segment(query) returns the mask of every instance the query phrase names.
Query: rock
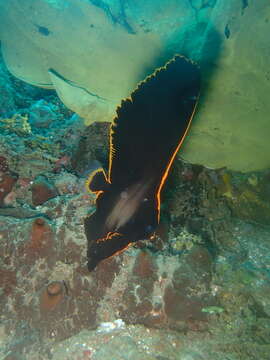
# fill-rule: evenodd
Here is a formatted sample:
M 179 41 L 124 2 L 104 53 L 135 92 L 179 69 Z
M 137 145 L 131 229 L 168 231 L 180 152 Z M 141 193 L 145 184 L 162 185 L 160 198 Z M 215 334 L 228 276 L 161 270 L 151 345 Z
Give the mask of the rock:
M 51 184 L 43 177 L 39 177 L 35 179 L 31 188 L 32 194 L 32 202 L 34 206 L 42 205 L 42 204 L 58 195 L 56 188 Z
M 54 281 L 47 285 L 47 286 L 43 291 L 40 298 L 40 305 L 41 311 L 45 312 L 48 311 L 53 311 L 61 301 L 65 295 L 65 291 L 63 282 L 58 281 Z
M 5 205 L 9 205 L 9 202 L 5 202 L 6 197 L 10 194 L 11 194 L 12 189 L 17 180 L 17 177 L 13 175 L 5 173 L 6 174 L 1 173 L 3 174 L 0 173 L 0 207 L 1 207 Z
M 53 232 L 49 224 L 42 218 L 38 218 L 33 221 L 31 225 L 30 236 L 29 240 L 26 242 L 25 246 L 22 247 L 20 251 L 23 253 L 26 258 L 29 258 L 28 262 L 34 262 L 38 258 L 47 257 L 50 255 L 48 261 L 51 261 L 53 257 L 54 243 L 54 239 Z
M 7 172 L 9 168 L 7 160 L 4 156 L 0 156 L 0 172 L 3 173 Z
M 29 111 L 29 120 L 31 125 L 38 128 L 48 128 L 52 122 L 56 120 L 57 119 L 57 115 L 54 110 L 58 110 L 57 109 L 56 107 L 52 108 L 52 105 L 46 102 L 45 100 L 41 99 L 32 105 Z
M 109 146 L 109 123 L 104 122 L 102 123 L 95 123 L 87 127 L 84 131 L 79 142 L 78 146 L 74 152 L 71 162 L 74 169 L 77 173 L 83 176 L 87 176 L 96 169 L 100 167 L 108 168 Z
M 58 194 L 62 195 L 69 194 L 79 193 L 81 189 L 80 190 L 80 185 L 77 177 L 74 175 L 70 173 L 61 172 L 60 174 L 56 176 L 54 183 L 55 187 L 57 190 Z

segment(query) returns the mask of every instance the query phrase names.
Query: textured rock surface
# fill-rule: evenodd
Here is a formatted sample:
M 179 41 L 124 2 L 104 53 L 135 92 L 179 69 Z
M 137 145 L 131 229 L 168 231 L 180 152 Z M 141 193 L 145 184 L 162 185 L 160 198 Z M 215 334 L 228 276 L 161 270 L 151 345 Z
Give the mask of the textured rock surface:
M 32 197 L 32 202 L 34 206 L 40 205 L 44 203 L 48 200 L 53 198 L 57 196 L 57 191 L 52 184 L 49 183 L 46 178 L 42 177 L 37 177 L 33 182 L 32 187 L 31 185 Z
M 126 354 L 127 359 L 135 360 L 141 356 L 149 360 L 160 359 L 182 360 L 187 356 L 192 359 L 203 358 L 207 355 L 210 360 L 222 359 L 227 354 L 242 354 L 240 359 L 252 359 L 252 351 L 260 352 L 260 359 L 267 359 L 269 303 L 265 296 L 269 290 L 269 279 L 267 273 L 269 258 L 261 256 L 269 251 L 269 230 L 232 219 L 229 211 L 230 195 L 236 190 L 226 174 L 187 165 L 177 160 L 171 182 L 178 181 L 176 189 L 168 184 L 163 212 L 163 223 L 169 231 L 160 230 L 154 242 L 142 242 L 136 247 L 101 263 L 94 272 L 88 273 L 86 265 L 86 240 L 83 227 L 83 219 L 94 205 L 94 198 L 83 191 L 78 177 L 63 170 L 49 177 L 56 187 L 63 189 L 57 196 L 34 208 L 15 202 L 13 207 L 3 208 L 0 214 L 1 263 L 0 272 L 2 336 L 4 343 L 0 354 L 10 354 L 15 359 L 35 360 L 38 351 L 40 359 L 105 359 L 113 354 Z M 247 337 L 248 341 L 243 348 L 241 341 Z M 20 331 L 20 342 L 15 338 Z M 50 295 L 56 287 L 57 294 Z M 240 335 L 241 343 L 235 341 Z M 255 241 L 260 238 L 260 245 Z M 69 187 L 72 178 L 73 186 Z M 147 328 L 142 329 L 139 324 Z

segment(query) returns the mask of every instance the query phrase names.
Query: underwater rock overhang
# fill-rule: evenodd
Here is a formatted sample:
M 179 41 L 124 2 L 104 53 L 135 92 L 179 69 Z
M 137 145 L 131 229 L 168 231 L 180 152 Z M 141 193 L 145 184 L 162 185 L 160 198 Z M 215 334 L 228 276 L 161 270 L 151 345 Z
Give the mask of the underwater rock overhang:
M 129 98 L 122 101 L 121 106 L 117 108 L 117 116 L 112 123 L 110 131 L 110 147 L 108 175 L 101 169 L 92 174 L 88 181 L 89 190 L 97 194 L 96 203 L 96 211 L 89 217 L 85 218 L 85 230 L 88 241 L 88 270 L 93 270 L 99 262 L 123 250 L 134 242 L 150 237 L 154 232 L 159 221 L 160 213 L 160 193 L 176 154 L 180 147 L 187 132 L 197 104 L 200 90 L 200 74 L 197 66 L 192 62 L 181 56 L 175 56 L 171 61 L 141 82 Z

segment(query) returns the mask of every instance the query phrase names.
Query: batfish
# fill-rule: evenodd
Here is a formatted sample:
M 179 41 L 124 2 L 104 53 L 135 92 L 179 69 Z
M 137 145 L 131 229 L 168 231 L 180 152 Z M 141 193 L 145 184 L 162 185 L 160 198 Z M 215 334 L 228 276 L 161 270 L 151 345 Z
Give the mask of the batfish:
M 139 240 L 150 238 L 154 233 L 160 219 L 160 195 L 174 159 L 186 135 L 196 108 L 200 90 L 200 73 L 196 64 L 182 56 L 177 55 L 173 59 L 157 70 L 138 85 L 129 98 L 122 101 L 116 112 L 116 116 L 110 129 L 109 168 L 107 174 L 102 168 L 90 175 L 87 184 L 89 190 L 96 194 L 96 211 L 85 219 L 85 231 L 88 242 L 88 267 L 91 272 L 99 262 L 122 251 L 132 244 Z

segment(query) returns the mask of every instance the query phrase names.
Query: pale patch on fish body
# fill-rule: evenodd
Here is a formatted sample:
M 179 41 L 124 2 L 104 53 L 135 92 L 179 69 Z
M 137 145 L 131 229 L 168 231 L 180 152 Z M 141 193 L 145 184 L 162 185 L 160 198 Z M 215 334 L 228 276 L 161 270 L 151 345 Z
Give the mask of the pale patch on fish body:
M 149 183 L 145 184 L 138 183 L 130 187 L 125 191 L 121 192 L 111 212 L 106 221 L 105 225 L 107 229 L 113 229 L 113 231 L 117 231 L 129 221 L 134 215 L 138 209 L 142 201 L 146 201 L 145 195 L 150 185 Z

